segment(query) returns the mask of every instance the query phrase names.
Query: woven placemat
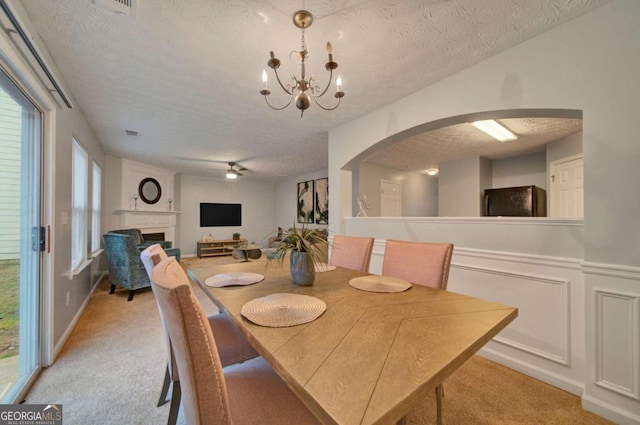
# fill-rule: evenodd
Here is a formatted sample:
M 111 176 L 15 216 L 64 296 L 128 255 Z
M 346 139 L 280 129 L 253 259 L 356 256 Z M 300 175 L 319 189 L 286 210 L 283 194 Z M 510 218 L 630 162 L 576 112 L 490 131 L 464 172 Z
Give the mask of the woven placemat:
M 232 273 L 217 274 L 206 279 L 205 282 L 206 285 L 212 287 L 237 286 L 241 286 L 253 284 L 262 281 L 264 278 L 263 274 L 242 272 L 238 272 Z
M 331 271 L 336 269 L 336 267 L 337 266 L 326 263 L 318 263 L 314 264 L 315 273 L 319 273 Z
M 382 292 L 387 293 L 404 291 L 412 287 L 411 283 L 403 279 L 385 276 L 371 275 L 367 276 L 363 276 L 354 278 L 349 281 L 349 285 L 358 289 L 371 292 Z
M 326 304 L 321 300 L 314 297 L 303 295 L 284 293 L 275 293 L 249 301 L 242 307 L 241 312 L 242 316 L 254 323 L 262 326 L 273 327 L 286 327 L 293 326 L 313 321 L 321 315 L 326 309 Z

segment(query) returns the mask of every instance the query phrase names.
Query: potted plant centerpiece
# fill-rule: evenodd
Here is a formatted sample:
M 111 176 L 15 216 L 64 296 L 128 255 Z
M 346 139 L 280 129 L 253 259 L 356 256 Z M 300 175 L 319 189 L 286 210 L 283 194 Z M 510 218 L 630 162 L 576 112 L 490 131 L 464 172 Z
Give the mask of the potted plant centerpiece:
M 304 225 L 300 228 L 294 227 L 283 233 L 282 237 L 271 256 L 269 261 L 278 261 L 281 266 L 287 254 L 290 254 L 290 268 L 291 278 L 294 283 L 299 285 L 308 286 L 313 284 L 315 277 L 315 265 L 326 261 L 324 248 L 327 244 L 326 239 L 319 233 L 318 229 L 305 228 Z

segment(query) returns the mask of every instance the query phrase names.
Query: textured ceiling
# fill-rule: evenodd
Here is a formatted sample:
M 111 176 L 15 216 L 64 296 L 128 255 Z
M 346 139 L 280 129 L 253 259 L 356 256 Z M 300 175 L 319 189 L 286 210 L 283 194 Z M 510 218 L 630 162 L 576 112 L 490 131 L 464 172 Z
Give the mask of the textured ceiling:
M 603 0 L 422 0 L 384 1 L 343 0 L 299 1 L 136 0 L 135 17 L 114 13 L 103 5 L 111 0 L 21 0 L 37 32 L 48 49 L 69 91 L 108 153 L 190 174 L 221 176 L 228 161 L 234 161 L 249 169 L 243 178 L 274 181 L 327 167 L 327 134 L 328 130 L 446 77 L 607 2 Z M 258 91 L 262 88 L 260 76 L 272 49 L 282 61 L 282 78 L 299 71 L 289 60 L 289 52 L 300 48 L 300 31 L 290 22 L 294 11 L 305 7 L 316 17 L 305 36 L 310 55 L 307 73 L 315 75 L 321 86 L 325 80 L 325 42 L 331 41 L 346 95 L 339 109 L 328 113 L 312 105 L 302 118 L 293 106 L 281 112 L 268 109 Z M 446 139 L 446 129 L 420 139 L 420 146 L 433 139 Z M 283 104 L 286 98 L 271 84 L 273 103 Z M 125 136 L 125 130 L 139 131 L 139 137 Z M 401 152 L 394 156 L 401 164 L 407 155 Z
M 487 135 L 468 123 L 457 124 L 418 134 L 400 141 L 387 148 L 378 150 L 367 158 L 366 162 L 414 172 L 424 172 L 430 168 L 438 168 L 440 163 L 469 156 L 480 156 L 494 160 L 544 151 L 546 144 L 578 132 L 582 131 L 582 120 L 565 118 L 512 118 L 496 120 L 517 135 L 518 140 L 502 143 Z

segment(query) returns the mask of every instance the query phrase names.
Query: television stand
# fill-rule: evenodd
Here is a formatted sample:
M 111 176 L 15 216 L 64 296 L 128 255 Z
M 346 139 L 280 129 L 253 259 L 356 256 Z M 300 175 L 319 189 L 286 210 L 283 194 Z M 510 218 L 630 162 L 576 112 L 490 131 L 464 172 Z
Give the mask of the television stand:
M 242 239 L 236 240 L 230 239 L 225 240 L 197 241 L 197 254 L 198 258 L 214 256 L 231 255 L 233 249 L 247 244 L 247 239 Z

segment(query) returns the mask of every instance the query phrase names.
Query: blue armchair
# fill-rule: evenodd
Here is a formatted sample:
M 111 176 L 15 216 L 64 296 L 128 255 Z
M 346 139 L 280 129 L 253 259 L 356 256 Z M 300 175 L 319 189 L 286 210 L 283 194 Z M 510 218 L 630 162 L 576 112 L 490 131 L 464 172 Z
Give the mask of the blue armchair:
M 145 241 L 143 236 L 141 230 L 136 228 L 132 228 L 130 229 L 126 229 L 110 230 L 109 233 L 115 233 L 128 235 L 132 236 L 137 247 L 141 251 L 150 246 L 154 244 L 160 244 L 164 250 L 165 249 L 172 248 L 172 241 Z M 169 254 L 170 257 L 173 254 Z
M 129 290 L 129 296 L 127 301 L 132 301 L 136 290 L 152 286 L 145 268 L 140 258 L 140 251 L 132 236 L 113 232 L 109 232 L 103 235 L 107 255 L 109 274 L 109 278 L 111 285 L 110 294 L 114 293 L 116 286 L 118 286 Z M 166 250 L 168 256 L 174 256 L 180 261 L 180 248 L 172 248 Z

